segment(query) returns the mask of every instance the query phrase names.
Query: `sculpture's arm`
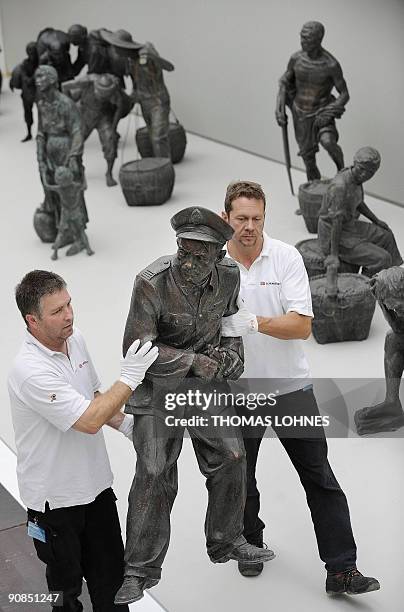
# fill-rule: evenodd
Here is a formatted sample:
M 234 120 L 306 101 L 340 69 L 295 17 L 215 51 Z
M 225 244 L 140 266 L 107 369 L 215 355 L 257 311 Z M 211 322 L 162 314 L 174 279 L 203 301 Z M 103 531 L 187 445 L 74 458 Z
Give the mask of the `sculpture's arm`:
M 164 379 L 169 383 L 171 379 L 178 381 L 186 377 L 192 365 L 195 354 L 191 351 L 181 350 L 158 341 L 159 333 L 158 326 L 162 307 L 159 297 L 153 285 L 141 276 L 137 276 L 134 284 L 129 311 L 126 323 L 123 342 L 123 354 L 125 355 L 129 347 L 136 338 L 140 338 L 142 343 L 150 341 L 159 348 L 159 356 L 147 373 L 146 378 L 152 380 Z
M 357 211 L 373 223 L 385 229 L 389 229 L 389 226 L 383 221 L 378 218 L 369 208 L 363 200 L 362 203 L 357 207 Z
M 293 55 L 289 60 L 286 72 L 282 76 L 279 81 L 279 88 L 276 103 L 276 109 L 275 114 L 278 125 L 282 126 L 287 123 L 286 106 L 292 90 L 293 92 L 295 85 L 295 73 L 294 69 L 295 63 L 295 58 Z
M 346 82 L 343 76 L 343 73 L 340 65 L 337 61 L 333 73 L 334 85 L 339 94 L 333 105 L 339 108 L 344 112 L 346 105 L 350 98 Z

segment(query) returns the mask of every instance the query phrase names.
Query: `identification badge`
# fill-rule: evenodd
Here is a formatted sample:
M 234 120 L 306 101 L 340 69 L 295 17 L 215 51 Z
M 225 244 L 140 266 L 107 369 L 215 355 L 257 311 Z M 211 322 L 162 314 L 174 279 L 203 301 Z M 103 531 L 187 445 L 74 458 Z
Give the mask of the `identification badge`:
M 32 537 L 46 543 L 46 537 L 45 530 L 38 525 L 30 521 L 28 521 L 28 528 L 27 530 L 28 536 Z

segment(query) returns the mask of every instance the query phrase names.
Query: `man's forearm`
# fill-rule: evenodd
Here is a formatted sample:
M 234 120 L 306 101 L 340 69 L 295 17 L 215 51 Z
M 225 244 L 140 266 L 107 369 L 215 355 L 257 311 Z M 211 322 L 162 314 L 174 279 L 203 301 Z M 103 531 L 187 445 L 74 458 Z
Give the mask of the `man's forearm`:
M 306 339 L 310 336 L 311 330 L 311 317 L 303 315 L 294 312 L 290 312 L 276 317 L 265 317 L 257 316 L 258 326 L 258 332 L 283 340 L 294 339 Z
M 131 388 L 127 385 L 117 380 L 107 392 L 103 393 L 97 393 L 96 397 L 91 402 L 86 410 L 74 424 L 73 428 L 84 433 L 95 434 L 103 425 L 109 421 L 119 412 L 121 408 L 128 400 L 132 393 Z
M 364 216 L 372 222 L 376 224 L 379 220 L 377 217 L 369 208 L 365 203 L 366 202 L 362 202 L 358 208 L 357 210 Z

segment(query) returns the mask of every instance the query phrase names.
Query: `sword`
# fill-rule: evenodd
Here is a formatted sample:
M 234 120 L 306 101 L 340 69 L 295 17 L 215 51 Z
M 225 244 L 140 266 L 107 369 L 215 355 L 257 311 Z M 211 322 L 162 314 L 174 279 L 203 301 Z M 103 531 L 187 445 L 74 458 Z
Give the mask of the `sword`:
M 290 153 L 288 136 L 287 123 L 281 126 L 282 132 L 285 163 L 287 173 L 290 187 L 292 195 L 295 196 L 294 192 L 292 179 L 291 172 L 291 166 Z

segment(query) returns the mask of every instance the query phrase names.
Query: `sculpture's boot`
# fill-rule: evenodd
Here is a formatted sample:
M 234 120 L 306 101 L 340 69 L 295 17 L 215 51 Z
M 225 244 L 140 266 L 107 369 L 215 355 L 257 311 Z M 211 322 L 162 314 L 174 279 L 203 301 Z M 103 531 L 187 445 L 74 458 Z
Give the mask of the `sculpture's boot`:
M 117 605 L 129 604 L 139 600 L 143 597 L 145 589 L 153 588 L 160 580 L 145 577 L 133 576 L 125 576 L 123 584 L 115 595 L 114 603 Z

